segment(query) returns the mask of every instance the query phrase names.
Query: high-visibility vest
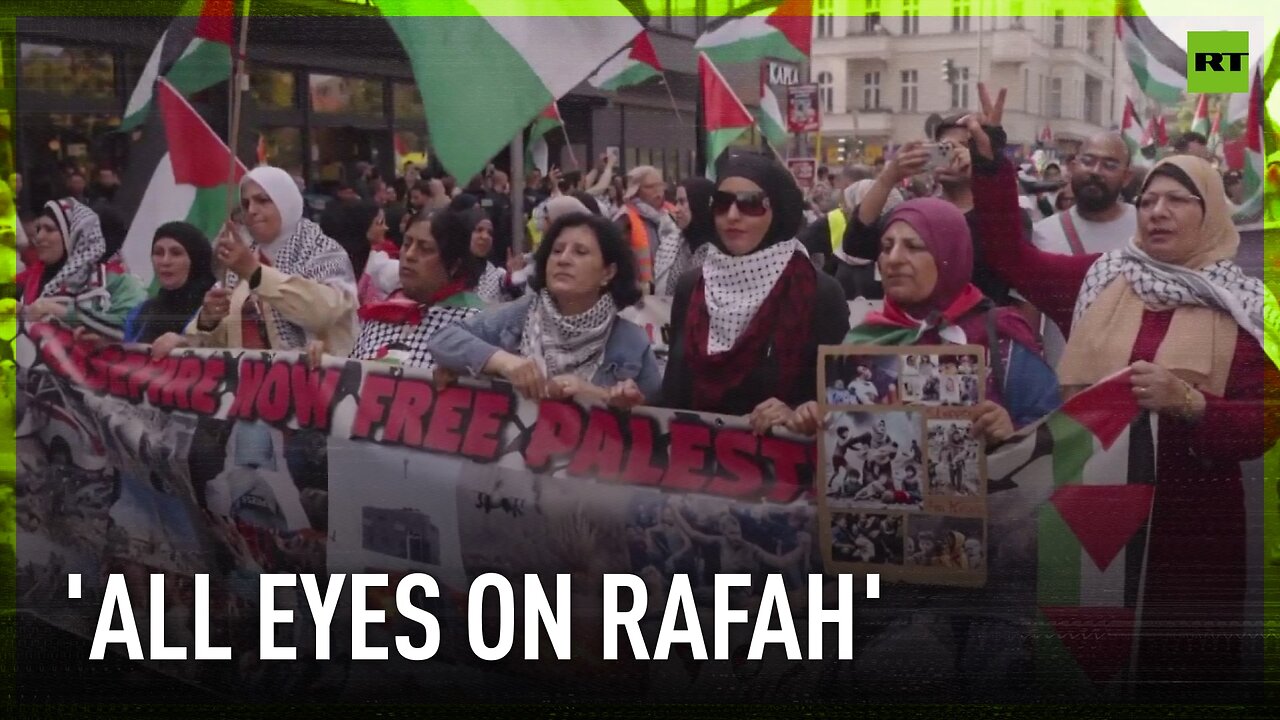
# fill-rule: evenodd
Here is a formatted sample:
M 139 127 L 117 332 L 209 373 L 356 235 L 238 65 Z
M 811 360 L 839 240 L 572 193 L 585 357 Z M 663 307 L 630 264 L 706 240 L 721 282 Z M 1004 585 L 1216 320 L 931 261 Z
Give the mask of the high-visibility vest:
M 833 254 L 842 247 L 842 241 L 847 225 L 847 219 L 842 208 L 836 208 L 828 213 L 827 217 L 829 225 L 830 241 Z
M 649 283 L 653 281 L 652 252 L 649 246 L 648 235 L 644 221 L 637 210 L 628 202 L 623 206 L 628 217 L 630 231 L 630 244 L 636 258 L 637 268 L 637 280 L 642 283 Z

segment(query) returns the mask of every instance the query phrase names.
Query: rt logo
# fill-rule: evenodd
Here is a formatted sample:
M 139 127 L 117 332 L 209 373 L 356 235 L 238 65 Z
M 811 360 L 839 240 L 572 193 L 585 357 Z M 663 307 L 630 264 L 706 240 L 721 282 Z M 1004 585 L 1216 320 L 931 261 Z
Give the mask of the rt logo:
M 1244 93 L 1250 91 L 1248 70 L 1246 66 L 1248 55 L 1248 32 L 1217 31 L 1213 32 L 1188 32 L 1188 55 L 1192 60 L 1187 76 L 1187 92 L 1192 93 Z

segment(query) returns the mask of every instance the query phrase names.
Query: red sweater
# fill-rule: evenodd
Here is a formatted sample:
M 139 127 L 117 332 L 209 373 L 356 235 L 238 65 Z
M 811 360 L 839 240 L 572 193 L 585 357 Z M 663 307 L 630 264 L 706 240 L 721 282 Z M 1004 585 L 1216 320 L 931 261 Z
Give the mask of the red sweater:
M 1243 599 L 1247 575 L 1245 511 L 1240 462 L 1260 457 L 1280 437 L 1280 374 L 1252 335 L 1238 329 L 1235 354 L 1222 397 L 1206 394 L 1205 415 L 1193 425 L 1172 416 L 1160 417 L 1157 444 L 1157 488 L 1152 522 L 1140 657 L 1144 677 L 1166 679 L 1189 678 L 1208 681 L 1215 671 L 1223 678 L 1239 677 L 1241 641 L 1235 636 L 1244 617 Z M 1074 256 L 1042 252 L 1022 236 L 1014 169 L 1003 161 L 994 176 L 975 170 L 973 180 L 976 212 L 990 267 L 1070 336 L 1073 308 L 1086 275 L 1098 255 Z M 1129 361 L 1152 361 L 1168 330 L 1173 312 L 1146 310 Z M 1222 636 L 1193 638 L 1192 623 L 1216 623 Z M 1173 634 L 1173 628 L 1186 628 L 1188 635 Z

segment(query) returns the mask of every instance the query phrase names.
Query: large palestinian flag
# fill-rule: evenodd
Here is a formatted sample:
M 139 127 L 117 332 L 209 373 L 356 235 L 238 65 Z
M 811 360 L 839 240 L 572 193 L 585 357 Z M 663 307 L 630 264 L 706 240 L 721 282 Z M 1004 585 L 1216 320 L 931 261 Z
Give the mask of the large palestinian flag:
M 705 54 L 716 63 L 748 63 L 770 58 L 800 62 L 806 61 L 810 54 L 812 27 L 812 0 L 785 0 L 775 8 L 767 8 L 746 16 L 730 18 L 718 26 L 708 30 L 695 42 L 695 49 Z
M 635 38 L 644 27 L 613 0 L 455 0 L 428 5 L 415 0 L 378 0 L 378 8 L 404 47 L 423 100 L 435 155 L 450 174 L 460 178 L 471 178 L 552 102 L 565 95 Z M 424 14 L 429 8 L 449 17 Z
M 151 283 L 152 269 L 150 249 L 156 227 L 171 221 L 186 221 L 201 229 L 210 240 L 216 237 L 227 217 L 227 197 L 236 187 L 229 185 L 230 157 L 227 145 L 171 84 L 162 79 L 155 84 L 156 115 L 163 127 L 163 134 L 155 133 L 152 125 L 147 129 L 160 138 L 148 138 L 152 143 L 162 138 L 167 150 L 155 165 L 135 213 L 122 252 L 127 266 L 147 284 Z M 237 159 L 235 177 L 236 184 L 247 170 Z
M 134 129 L 147 119 L 154 97 L 154 86 L 157 79 L 163 76 L 180 94 L 189 95 L 229 79 L 232 69 L 231 47 L 234 0 L 187 0 L 153 50 L 130 97 L 120 129 L 126 131 Z
M 1117 5 L 1117 13 L 1115 21 L 1116 33 L 1121 42 L 1125 57 L 1137 83 L 1147 97 L 1159 103 L 1170 105 L 1179 103 L 1187 85 L 1187 52 L 1165 35 L 1147 16 L 1138 0 L 1122 0 Z
M 1139 409 L 1132 392 L 1128 368 L 1071 398 L 1061 409 L 1015 436 L 988 457 L 992 537 L 1034 538 L 1034 593 L 1038 667 L 1045 673 L 1095 683 L 1113 680 L 1130 669 L 1136 639 L 1150 517 L 1155 495 L 1156 417 Z
M 535 167 L 545 176 L 549 171 L 549 149 L 547 141 L 547 136 L 556 129 L 563 127 L 563 121 L 556 102 L 552 102 L 539 115 L 530 127 L 526 155 L 526 166 Z

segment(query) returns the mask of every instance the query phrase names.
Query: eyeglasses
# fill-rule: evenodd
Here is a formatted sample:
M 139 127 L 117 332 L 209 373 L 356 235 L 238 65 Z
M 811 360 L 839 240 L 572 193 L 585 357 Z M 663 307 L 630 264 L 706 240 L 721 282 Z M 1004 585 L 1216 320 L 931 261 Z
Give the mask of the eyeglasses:
M 1123 167 L 1122 161 L 1111 158 L 1102 158 L 1090 155 L 1078 156 L 1076 160 L 1080 167 L 1087 169 L 1098 167 L 1108 172 L 1115 172 L 1119 170 Z
M 1140 210 L 1150 211 L 1156 208 L 1161 199 L 1165 200 L 1170 209 L 1177 211 L 1185 210 L 1193 205 L 1202 204 L 1204 200 L 1198 196 L 1187 193 L 1175 193 L 1162 194 L 1158 193 L 1147 193 L 1139 196 L 1137 204 Z
M 713 214 L 718 215 L 727 214 L 732 206 L 736 205 L 742 215 L 750 217 L 759 217 L 765 215 L 770 209 L 769 197 L 762 191 L 752 191 L 735 193 L 724 191 L 714 191 L 710 203 Z

